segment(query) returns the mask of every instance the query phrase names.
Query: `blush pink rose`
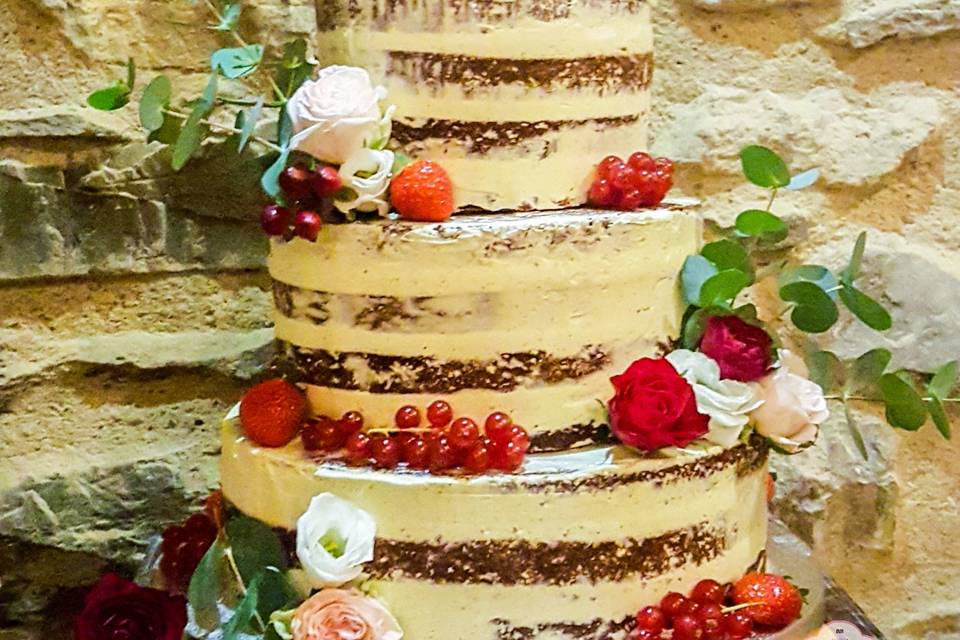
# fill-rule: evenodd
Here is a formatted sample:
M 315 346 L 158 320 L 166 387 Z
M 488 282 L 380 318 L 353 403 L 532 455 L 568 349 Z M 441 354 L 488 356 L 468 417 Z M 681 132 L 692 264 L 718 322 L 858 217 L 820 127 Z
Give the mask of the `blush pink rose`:
M 396 620 L 376 599 L 365 596 L 357 592 L 338 589 L 324 589 L 307 600 L 296 610 L 291 625 L 293 640 L 399 640 L 403 634 Z

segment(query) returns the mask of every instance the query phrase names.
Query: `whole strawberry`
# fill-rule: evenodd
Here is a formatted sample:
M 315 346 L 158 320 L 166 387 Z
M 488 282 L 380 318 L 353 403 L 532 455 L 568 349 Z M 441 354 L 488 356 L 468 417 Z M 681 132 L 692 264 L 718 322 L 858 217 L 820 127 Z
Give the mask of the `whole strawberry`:
M 782 576 L 764 573 L 748 573 L 735 583 L 732 593 L 734 601 L 737 605 L 750 605 L 743 608 L 743 613 L 750 617 L 756 624 L 771 628 L 782 628 L 793 622 L 799 617 L 803 604 L 803 599 L 799 590 Z
M 407 165 L 392 181 L 390 187 L 390 202 L 402 219 L 414 221 L 439 222 L 449 219 L 454 210 L 453 199 L 453 185 L 446 171 L 437 163 L 426 160 L 420 160 Z
M 281 447 L 290 442 L 297 434 L 304 420 L 306 408 L 304 396 L 296 386 L 282 379 L 275 379 L 258 384 L 246 393 L 240 402 L 240 420 L 247 436 L 257 444 L 268 447 Z

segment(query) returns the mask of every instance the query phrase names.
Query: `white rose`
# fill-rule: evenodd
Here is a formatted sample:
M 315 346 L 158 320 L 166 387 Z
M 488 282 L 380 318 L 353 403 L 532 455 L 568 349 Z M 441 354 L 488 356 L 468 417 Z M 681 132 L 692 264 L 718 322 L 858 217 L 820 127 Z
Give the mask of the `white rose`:
M 821 388 L 816 383 L 789 371 L 786 367 L 782 367 L 758 383 L 763 404 L 752 413 L 751 417 L 758 433 L 769 438 L 776 445 L 790 452 L 795 452 L 812 443 L 818 435 L 819 425 L 826 421 L 829 416 L 829 411 Z
M 367 149 L 359 149 L 340 167 L 339 173 L 344 185 L 357 195 L 351 200 L 335 200 L 334 204 L 340 212 L 360 211 L 367 212 L 376 211 L 383 217 L 389 212 L 389 205 L 384 195 L 388 189 L 395 155 L 392 151 Z
M 314 496 L 307 510 L 299 519 L 297 525 L 296 552 L 303 569 L 312 586 L 318 588 L 340 586 L 358 577 L 364 563 L 372 560 L 376 527 L 374 520 L 367 512 L 330 493 Z
M 316 80 L 305 82 L 294 94 L 288 102 L 287 111 L 292 123 L 294 135 L 291 140 L 291 148 L 307 153 L 322 161 L 338 164 L 344 163 L 355 151 L 380 138 L 384 127 L 379 103 L 387 94 L 383 87 L 373 87 L 367 72 L 360 68 L 345 66 L 330 66 L 321 70 Z
M 692 386 L 700 413 L 710 417 L 709 431 L 703 438 L 725 447 L 730 447 L 737 442 L 744 428 L 749 423 L 749 414 L 761 404 L 755 386 L 734 380 L 721 380 L 720 369 L 716 361 L 701 353 L 687 350 L 677 350 L 670 353 L 666 358 L 687 382 Z

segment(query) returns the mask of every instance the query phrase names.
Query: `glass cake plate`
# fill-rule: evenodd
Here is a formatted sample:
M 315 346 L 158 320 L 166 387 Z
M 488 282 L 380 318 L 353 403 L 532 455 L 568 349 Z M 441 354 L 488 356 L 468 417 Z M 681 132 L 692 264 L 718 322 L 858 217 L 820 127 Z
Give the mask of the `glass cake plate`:
M 762 636 L 771 640 L 800 640 L 811 636 L 824 624 L 825 610 L 825 582 L 809 547 L 793 534 L 779 521 L 771 519 L 769 523 L 768 560 L 768 571 L 782 575 L 790 576 L 793 583 L 801 588 L 809 590 L 806 596 L 807 603 L 802 610 L 801 618 L 788 627 L 776 633 Z

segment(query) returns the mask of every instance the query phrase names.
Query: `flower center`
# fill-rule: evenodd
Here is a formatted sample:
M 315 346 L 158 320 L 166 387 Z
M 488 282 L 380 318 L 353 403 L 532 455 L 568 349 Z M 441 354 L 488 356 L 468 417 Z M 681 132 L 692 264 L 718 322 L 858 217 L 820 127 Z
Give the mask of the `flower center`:
M 346 541 L 342 535 L 335 529 L 329 529 L 318 541 L 319 545 L 335 558 L 340 558 L 345 553 Z

